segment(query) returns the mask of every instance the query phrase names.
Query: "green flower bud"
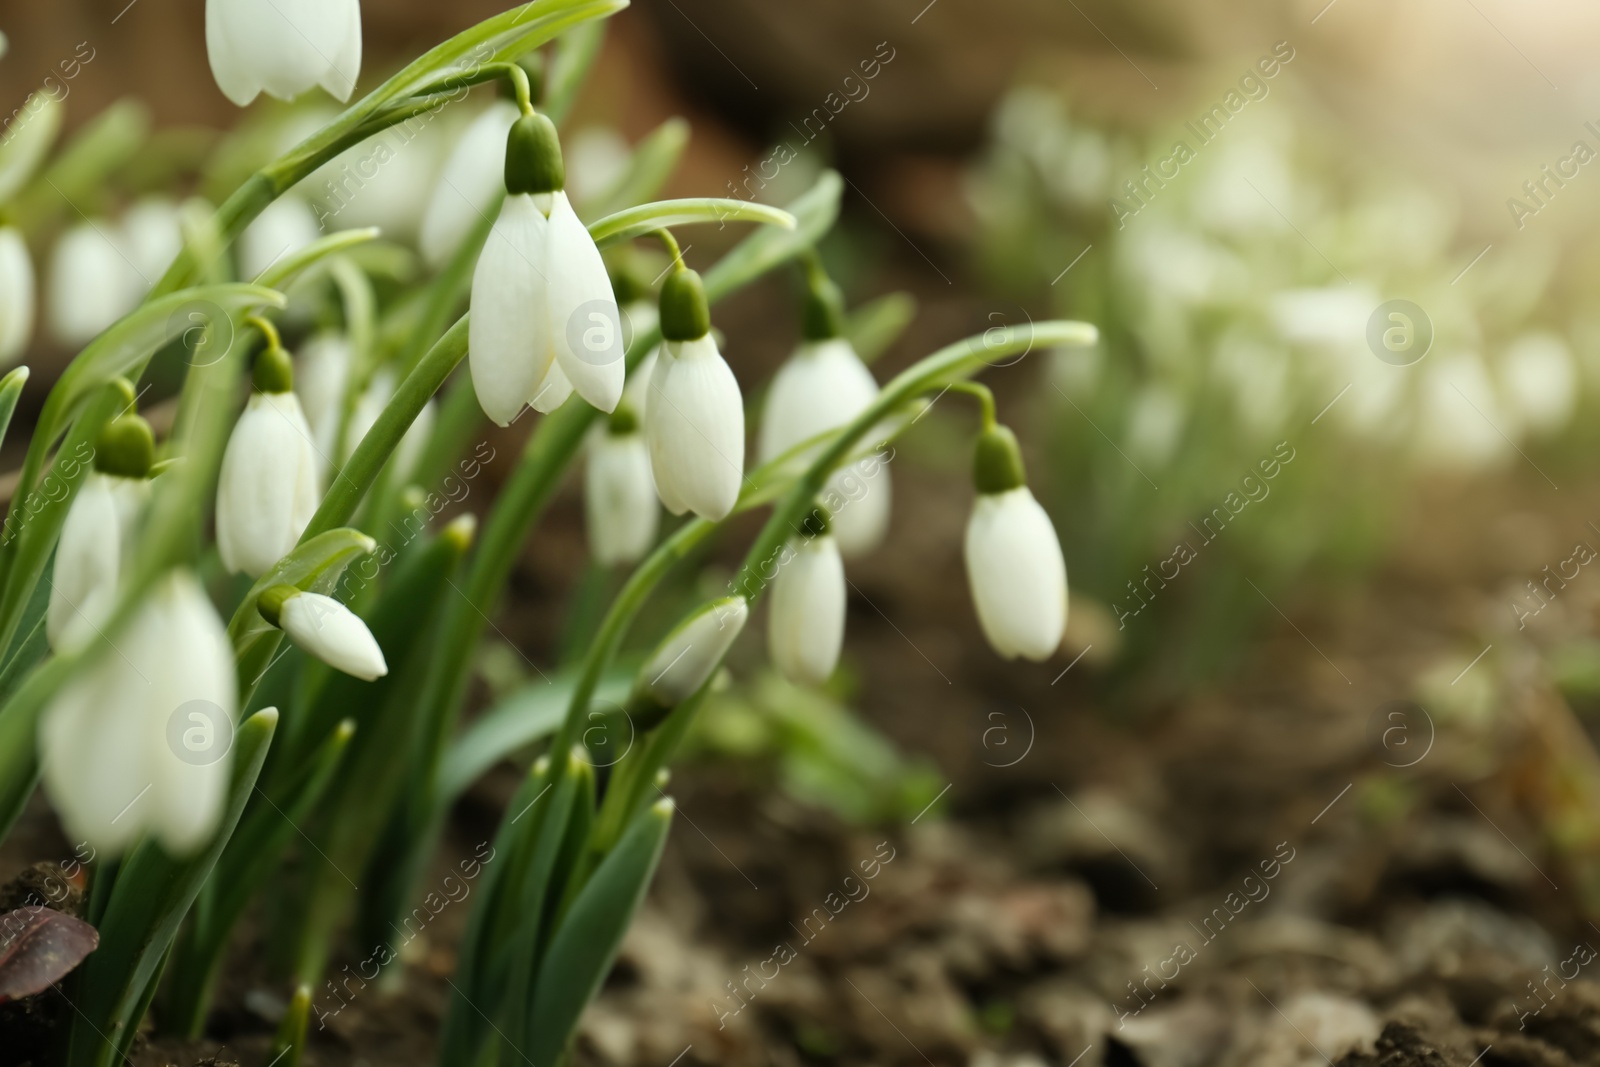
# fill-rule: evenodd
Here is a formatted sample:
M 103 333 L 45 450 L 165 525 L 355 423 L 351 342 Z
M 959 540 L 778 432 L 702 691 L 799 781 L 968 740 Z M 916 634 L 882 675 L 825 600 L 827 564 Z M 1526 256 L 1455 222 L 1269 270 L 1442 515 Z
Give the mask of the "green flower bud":
M 505 184 L 508 194 L 541 194 L 563 190 L 565 179 L 564 161 L 556 128 L 547 115 L 536 113 L 517 119 L 508 136 L 505 170 Z
M 142 480 L 148 476 L 154 461 L 154 442 L 152 429 L 146 420 L 134 413 L 112 419 L 101 431 L 95 444 L 94 467 L 101 473 Z
M 803 536 L 809 539 L 813 539 L 828 534 L 831 529 L 831 517 L 826 508 L 819 505 L 806 515 L 800 525 L 800 530 Z
M 844 307 L 843 296 L 837 285 L 823 275 L 812 279 L 808 287 L 803 312 L 802 332 L 805 340 L 814 342 L 829 340 L 842 336 L 844 331 Z
M 258 610 L 263 619 L 273 626 L 281 628 L 281 616 L 283 608 L 287 601 L 301 594 L 301 590 L 291 585 L 281 584 L 270 587 L 261 593 L 258 599 Z
M 660 324 L 663 338 L 668 341 L 691 341 L 706 336 L 710 330 L 709 307 L 700 275 L 693 270 L 680 269 L 669 274 L 662 286 L 660 301 Z
M 633 408 L 625 403 L 620 403 L 610 415 L 607 427 L 609 434 L 613 436 L 623 436 L 638 432 L 640 426 L 639 419 Z
M 974 454 L 973 479 L 977 491 L 984 495 L 1001 494 L 1027 484 L 1019 445 L 1013 432 L 1005 426 L 995 426 L 982 432 L 977 441 Z
M 289 354 L 280 345 L 270 345 L 257 355 L 252 374 L 253 387 L 256 392 L 275 394 L 290 393 L 293 389 L 293 366 Z

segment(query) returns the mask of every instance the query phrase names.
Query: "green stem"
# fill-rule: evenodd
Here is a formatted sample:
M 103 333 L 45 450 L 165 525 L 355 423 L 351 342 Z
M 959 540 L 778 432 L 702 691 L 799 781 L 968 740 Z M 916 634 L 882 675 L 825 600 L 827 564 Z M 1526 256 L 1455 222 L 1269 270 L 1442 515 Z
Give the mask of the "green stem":
M 960 380 L 952 382 L 945 388 L 949 391 L 971 396 L 977 399 L 981 408 L 982 428 L 986 431 L 996 428 L 997 424 L 996 404 L 992 391 L 980 383 Z

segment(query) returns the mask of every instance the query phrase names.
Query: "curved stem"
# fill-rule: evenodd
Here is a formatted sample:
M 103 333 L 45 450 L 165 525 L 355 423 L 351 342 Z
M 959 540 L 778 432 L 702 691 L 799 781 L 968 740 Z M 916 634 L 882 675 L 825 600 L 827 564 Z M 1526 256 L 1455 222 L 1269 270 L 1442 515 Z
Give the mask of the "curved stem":
M 662 228 L 652 232 L 652 236 L 659 240 L 673 261 L 673 268 L 678 270 L 685 269 L 680 248 L 674 236 L 668 229 Z
M 996 403 L 992 391 L 980 383 L 962 380 L 952 382 L 945 388 L 949 391 L 972 396 L 978 400 L 981 408 L 982 426 L 985 431 L 993 430 L 997 425 Z

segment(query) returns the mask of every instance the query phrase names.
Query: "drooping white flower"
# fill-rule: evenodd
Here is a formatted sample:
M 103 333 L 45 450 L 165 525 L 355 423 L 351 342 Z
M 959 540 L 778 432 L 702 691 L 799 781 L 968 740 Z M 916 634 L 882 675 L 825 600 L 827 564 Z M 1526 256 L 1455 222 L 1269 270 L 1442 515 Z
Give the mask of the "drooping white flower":
M 299 196 L 292 193 L 275 199 L 244 231 L 238 241 L 239 276 L 245 280 L 253 280 L 274 264 L 312 244 L 320 235 L 319 222 L 311 207 Z
M 122 244 L 133 270 L 139 277 L 141 294 L 148 291 L 166 272 L 183 248 L 182 215 L 178 206 L 163 197 L 149 197 L 134 204 L 124 215 L 121 228 Z
M 1064 633 L 1069 604 L 1065 562 L 1055 529 L 1024 481 L 1020 454 L 1013 436 L 1005 428 L 990 428 L 980 438 L 974 472 L 978 496 L 966 530 L 964 552 L 969 582 L 981 626 L 992 647 L 1006 659 L 1021 657 L 1042 661 L 1056 652 Z
M 744 420 L 742 395 L 737 381 L 709 333 L 695 340 L 664 342 L 651 378 L 645 429 L 657 488 L 664 505 L 676 515 L 689 511 L 713 521 L 723 519 L 736 505 L 744 473 Z
M 807 342 L 779 369 L 770 386 L 763 411 L 758 451 L 761 462 L 767 462 L 804 441 L 850 423 L 876 399 L 879 390 L 875 379 L 847 340 L 837 337 L 827 340 Z
M 1573 356 L 1565 342 L 1555 334 L 1536 332 L 1522 335 L 1513 342 L 1503 357 L 1502 369 L 1507 405 L 1520 423 L 1534 434 L 1548 434 L 1562 428 L 1571 417 L 1579 395 Z
M 389 673 L 383 653 L 364 621 L 338 600 L 321 594 L 306 592 L 290 586 L 276 586 L 263 593 L 258 603 L 264 617 L 282 630 L 300 648 L 338 670 L 366 681 L 373 681 Z
M 302 344 L 296 360 L 294 390 L 300 400 L 307 423 L 311 426 L 319 457 L 331 457 L 338 449 L 338 436 L 353 358 L 353 350 L 346 336 L 335 332 L 322 332 Z
M 805 441 L 849 424 L 877 398 L 879 386 L 848 340 L 836 335 L 805 341 L 775 375 L 764 406 L 758 450 L 762 462 L 770 461 Z M 849 558 L 874 550 L 886 534 L 892 496 L 885 464 L 868 459 L 842 468 L 832 474 L 823 498 L 843 502 L 833 511 L 833 528 L 839 549 Z M 821 319 L 817 333 L 834 333 L 836 316 L 814 307 L 822 299 L 814 293 L 808 311 L 808 324 Z
M 882 456 L 870 456 L 835 471 L 829 478 L 822 495 L 824 499 L 839 502 L 831 520 L 832 534 L 845 559 L 856 559 L 877 549 L 887 537 L 891 515 L 892 485 L 887 461 Z
M 803 536 L 790 540 L 790 554 L 782 563 L 773 582 L 768 635 L 769 656 L 780 672 L 790 681 L 804 685 L 820 685 L 835 673 L 842 647 L 846 616 L 846 581 L 839 546 L 818 513 L 809 520 Z
M 248 106 L 261 91 L 287 101 L 319 84 L 341 102 L 349 99 L 358 78 L 363 54 L 359 0 L 206 0 L 207 47 L 213 75 L 223 93 L 238 106 Z
M 608 191 L 626 169 L 633 153 L 627 142 L 617 131 L 601 126 L 590 126 L 574 133 L 567 151 L 567 172 L 568 187 L 581 204 L 586 204 L 592 199 Z
M 0 365 L 9 364 L 17 359 L 26 348 L 32 337 L 35 315 L 35 275 L 29 252 L 20 232 L 15 227 L 3 226 L 0 230 Z
M 116 228 L 103 219 L 84 222 L 64 233 L 57 243 L 50 266 L 49 321 L 52 334 L 65 345 L 76 347 L 87 343 L 129 311 L 136 302 L 143 282 L 116 241 Z
M 358 399 L 350 417 L 343 444 L 341 464 L 348 463 L 357 448 L 372 429 L 394 395 L 396 385 L 393 370 L 385 366 L 376 372 Z M 434 426 L 437 414 L 437 403 L 431 398 L 422 408 L 393 451 L 396 476 L 403 480 L 413 471 L 421 458 Z
M 586 527 L 590 549 L 597 563 L 606 566 L 636 562 L 648 552 L 654 542 L 658 528 L 660 507 L 652 474 L 648 447 L 631 410 L 620 405 L 607 426 L 596 427 L 590 438 L 585 475 Z
M 39 730 L 41 768 L 50 799 L 72 838 L 86 840 L 103 856 L 117 856 L 147 832 L 174 854 L 190 853 L 211 839 L 221 815 L 228 781 L 237 693 L 234 651 L 221 619 L 192 575 L 179 571 L 161 580 L 127 627 L 109 636 L 113 645 L 67 682 L 44 711 Z
M 119 582 L 133 547 L 132 534 L 141 509 L 149 497 L 149 481 L 143 477 L 126 477 L 94 470 L 87 475 L 68 511 L 62 527 L 51 579 L 51 593 L 46 618 L 46 632 L 53 649 L 68 652 L 82 648 L 108 619 L 119 591 Z
M 504 170 L 508 132 L 519 116 L 517 106 L 509 100 L 497 100 L 473 120 L 452 149 L 423 217 L 420 240 L 421 251 L 429 267 L 438 271 L 454 255 L 467 235 L 485 215 L 494 210 L 497 199 L 504 193 Z
M 256 381 L 258 387 L 235 426 L 224 453 L 217 494 L 216 533 L 221 560 L 230 572 L 241 571 L 258 578 L 293 548 L 312 517 L 320 500 L 318 462 L 311 429 L 291 388 L 292 377 L 286 352 L 271 346 L 258 357 Z
M 733 596 L 708 603 L 673 630 L 663 641 L 640 671 L 636 683 L 636 700 L 641 697 L 661 708 L 672 709 L 698 691 L 710 678 L 745 626 L 749 612 L 748 602 L 742 596 Z
M 469 363 L 476 393 L 487 416 L 501 425 L 508 425 L 528 402 L 545 411 L 561 401 L 567 385 L 600 411 L 612 412 L 623 392 L 625 372 L 620 316 L 601 254 L 562 190 L 560 151 L 553 126 L 542 114 L 519 118 L 508 138 L 507 196 L 474 272 L 469 340 Z

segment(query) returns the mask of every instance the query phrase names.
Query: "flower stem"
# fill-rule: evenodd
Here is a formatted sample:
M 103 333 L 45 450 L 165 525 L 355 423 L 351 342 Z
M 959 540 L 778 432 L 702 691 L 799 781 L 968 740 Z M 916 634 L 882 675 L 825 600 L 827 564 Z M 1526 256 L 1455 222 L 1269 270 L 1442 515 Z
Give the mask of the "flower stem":
M 971 396 L 977 399 L 981 407 L 982 427 L 984 431 L 994 430 L 998 424 L 995 399 L 991 390 L 980 383 L 963 380 L 949 382 L 946 390 Z

